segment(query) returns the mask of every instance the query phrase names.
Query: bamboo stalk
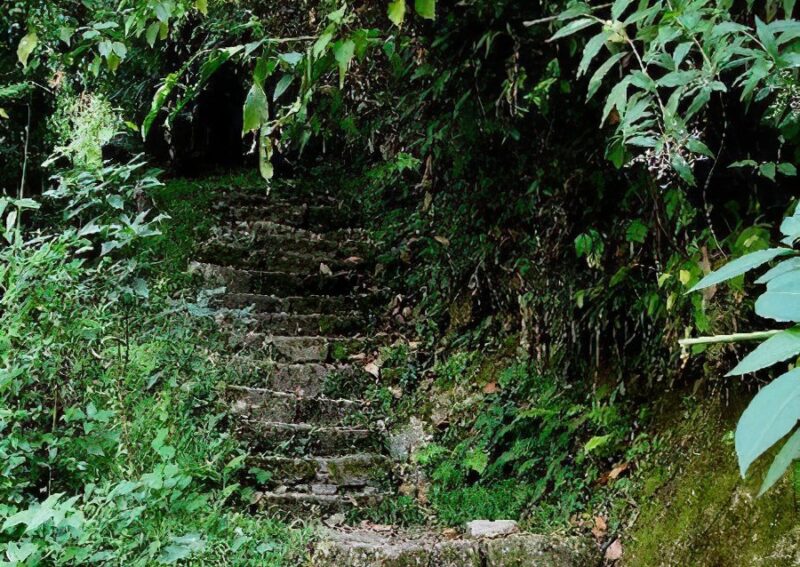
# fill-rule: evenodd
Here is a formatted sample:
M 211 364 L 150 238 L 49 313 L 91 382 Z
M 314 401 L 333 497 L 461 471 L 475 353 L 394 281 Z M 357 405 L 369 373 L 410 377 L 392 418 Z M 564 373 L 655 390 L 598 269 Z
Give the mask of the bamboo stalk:
M 750 341 L 758 341 L 765 340 L 777 334 L 783 332 L 783 330 L 772 330 L 744 333 L 737 333 L 725 335 L 719 335 L 681 339 L 677 342 L 683 347 L 703 344 L 732 343 Z

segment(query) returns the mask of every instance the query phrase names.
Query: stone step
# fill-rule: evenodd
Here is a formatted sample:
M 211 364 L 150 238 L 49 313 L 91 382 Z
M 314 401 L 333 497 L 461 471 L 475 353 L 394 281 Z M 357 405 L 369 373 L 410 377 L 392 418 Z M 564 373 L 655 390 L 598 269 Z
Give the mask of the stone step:
M 241 235 L 254 238 L 257 243 L 262 236 L 282 235 L 291 236 L 303 240 L 326 240 L 336 242 L 344 242 L 351 243 L 357 246 L 364 246 L 368 251 L 376 248 L 370 237 L 370 232 L 362 228 L 340 228 L 324 231 L 317 231 L 305 228 L 300 228 L 280 221 L 262 220 L 251 220 L 249 221 L 240 221 L 215 229 L 223 234 L 228 234 L 232 236 Z
M 317 336 L 277 336 L 262 334 L 261 347 L 266 350 L 275 362 L 326 362 L 347 361 L 352 354 L 367 352 L 369 344 L 368 340 L 361 338 L 336 338 Z
M 245 293 L 227 293 L 222 298 L 222 306 L 231 309 L 244 309 L 250 307 L 257 313 L 288 313 L 305 314 L 324 313 L 328 314 L 346 311 L 364 311 L 378 307 L 385 298 L 384 294 L 377 292 L 350 296 L 312 295 L 302 296 L 279 297 L 274 295 L 265 295 Z
M 294 423 L 276 422 L 253 419 L 240 419 L 237 423 L 237 427 L 244 438 L 249 440 L 253 449 L 264 454 L 287 456 L 311 455 L 320 457 L 340 455 L 362 452 L 380 452 L 382 448 L 382 437 L 376 432 L 364 427 L 332 426 L 317 426 L 306 423 Z
M 306 272 L 266 271 L 239 269 L 205 262 L 192 262 L 189 267 L 189 272 L 198 275 L 211 287 L 225 287 L 227 292 L 286 296 L 309 295 L 344 295 L 368 291 L 367 283 L 368 279 L 364 273 L 349 271 L 326 275 L 319 272 L 319 266 Z
M 346 566 L 371 567 L 407 566 L 422 567 L 594 567 L 601 564 L 601 556 L 595 544 L 588 538 L 523 533 L 494 538 L 468 539 L 464 538 L 448 539 L 436 532 L 419 529 L 395 529 L 388 532 L 365 529 L 330 530 L 321 529 L 310 563 L 316 567 L 342 567 Z
M 271 221 L 236 222 L 231 226 L 215 229 L 212 237 L 214 241 L 230 244 L 237 243 L 266 248 L 284 248 L 299 251 L 335 253 L 341 256 L 352 255 L 370 256 L 376 250 L 375 244 L 369 240 L 369 233 L 361 229 L 337 229 L 325 232 L 317 232 Z
M 367 487 L 362 491 L 343 494 L 317 494 L 301 492 L 268 492 L 256 493 L 253 500 L 254 504 L 260 509 L 265 511 L 282 513 L 306 519 L 310 516 L 323 517 L 346 512 L 354 508 L 363 508 L 375 506 L 385 498 L 385 494 Z M 338 566 L 342 567 L 360 565 L 355 563 L 345 563 Z
M 353 270 L 367 270 L 373 265 L 361 256 L 352 256 L 336 257 L 328 254 L 303 251 L 295 251 L 287 247 L 259 248 L 248 244 L 236 245 L 212 242 L 199 250 L 197 256 L 199 260 L 240 269 L 265 271 L 270 272 L 296 272 L 310 274 L 319 273 L 323 264 L 330 270 L 334 272 Z
M 259 202 L 255 201 L 226 204 L 221 203 L 213 208 L 214 212 L 221 217 L 223 221 L 233 222 L 252 221 L 269 221 L 320 232 L 349 228 L 358 224 L 356 218 L 335 206 L 329 205 L 313 205 L 287 202 L 282 200 L 267 200 Z
M 302 457 L 294 458 L 278 456 L 252 457 L 247 461 L 250 465 L 270 472 L 272 476 L 268 484 L 269 489 L 276 486 L 313 485 L 335 485 L 339 487 L 360 487 L 365 486 L 382 487 L 388 484 L 390 464 L 388 457 L 374 453 L 361 453 L 334 457 Z
M 375 378 L 359 366 L 351 364 L 295 363 L 273 363 L 247 357 L 230 357 L 226 362 L 228 368 L 232 370 L 239 384 L 279 391 L 298 393 L 307 396 L 314 396 L 330 393 L 347 396 L 354 399 L 363 397 L 365 390 L 375 382 Z
M 333 399 L 321 396 L 306 397 L 290 392 L 284 392 L 260 388 L 254 388 L 239 386 L 228 386 L 225 391 L 233 414 L 250 419 L 255 419 L 273 422 L 302 423 L 324 426 L 341 425 L 346 418 L 352 418 L 369 410 L 363 402 L 345 399 Z
M 368 322 L 363 314 L 357 313 L 324 314 L 258 313 L 251 315 L 250 328 L 257 331 L 286 336 L 313 336 L 340 337 L 357 334 L 365 331 L 368 326 Z

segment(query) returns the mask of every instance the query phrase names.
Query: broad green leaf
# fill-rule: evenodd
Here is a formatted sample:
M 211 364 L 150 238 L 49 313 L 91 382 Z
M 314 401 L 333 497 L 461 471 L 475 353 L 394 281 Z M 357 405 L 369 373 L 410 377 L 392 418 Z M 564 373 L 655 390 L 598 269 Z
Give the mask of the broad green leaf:
M 611 440 L 611 435 L 604 435 L 602 436 L 594 436 L 585 444 L 584 449 L 585 453 L 589 453 L 607 444 Z
M 590 18 L 583 18 L 571 21 L 566 25 L 557 31 L 548 41 L 554 41 L 573 34 L 594 24 L 599 23 L 595 20 Z
M 399 27 L 403 25 L 406 11 L 406 0 L 395 0 L 390 2 L 387 9 L 389 20 L 395 25 Z
M 587 96 L 587 100 L 592 98 L 602 83 L 605 76 L 613 66 L 616 63 L 625 56 L 625 53 L 618 53 L 613 55 L 600 66 L 594 73 L 589 82 Z
M 796 327 L 773 336 L 768 339 L 753 350 L 732 370 L 726 376 L 732 376 L 755 372 L 790 358 L 800 353 L 800 327 Z
M 791 18 L 792 14 L 796 1 L 797 0 L 783 0 L 784 15 L 787 19 Z
M 206 545 L 205 539 L 197 532 L 178 537 L 173 537 L 170 544 L 164 547 L 159 555 L 158 562 L 162 564 L 172 564 L 187 558 L 193 554 L 202 551 Z
M 274 102 L 283 94 L 292 82 L 294 78 L 294 76 L 290 74 L 284 74 L 281 78 L 277 84 L 272 98 Z
M 756 251 L 745 255 L 729 262 L 719 269 L 708 274 L 688 291 L 695 291 L 709 287 L 745 273 L 766 263 L 777 257 L 793 253 L 792 249 L 784 248 L 771 248 L 769 249 Z
M 344 84 L 345 75 L 350 62 L 354 56 L 355 50 L 355 44 L 352 40 L 348 39 L 346 40 L 340 40 L 335 43 L 333 47 L 334 56 L 339 68 L 339 85 L 341 89 Z
M 584 49 L 581 60 L 578 67 L 577 75 L 581 76 L 586 73 L 592 61 L 602 48 L 605 43 L 607 32 L 603 31 L 592 37 L 587 43 Z
M 436 0 L 415 0 L 415 10 L 418 15 L 423 18 L 430 19 L 435 19 L 435 14 Z
M 22 63 L 23 67 L 27 67 L 28 60 L 38 43 L 38 37 L 35 31 L 31 31 L 22 38 L 19 43 L 17 49 L 17 54 L 18 60 Z
M 759 316 L 783 322 L 800 322 L 800 274 L 796 271 L 790 271 L 784 274 L 774 277 L 767 283 L 767 291 L 757 298 L 755 305 L 755 311 Z
M 692 168 L 683 156 L 677 153 L 671 160 L 671 165 L 683 180 L 690 185 L 695 186 L 696 182 Z
M 771 180 L 771 181 L 775 181 L 776 169 L 776 164 L 771 162 L 760 164 L 759 168 L 759 172 L 762 176 L 767 178 Z
M 694 153 L 702 155 L 709 157 L 713 159 L 714 155 L 708 146 L 700 140 L 696 138 L 689 138 L 686 144 L 687 149 L 688 149 Z
M 755 283 L 760 284 L 765 284 L 777 277 L 795 270 L 800 269 L 800 257 L 793 257 L 779 263 L 774 267 L 769 270 L 756 280 Z
M 264 122 L 268 119 L 268 103 L 266 95 L 262 87 L 257 84 L 253 84 L 246 98 L 243 110 L 243 134 L 261 127 Z
M 778 172 L 786 176 L 797 176 L 797 169 L 793 164 L 786 162 L 783 163 L 779 163 L 777 167 Z
M 146 40 L 150 47 L 154 46 L 159 34 L 161 24 L 158 22 L 152 22 L 148 27 L 145 33 Z
M 195 0 L 195 8 L 204 15 L 208 15 L 208 0 Z
M 759 491 L 758 496 L 762 495 L 770 489 L 782 476 L 792 462 L 800 457 L 800 429 L 797 429 L 784 444 L 779 452 L 774 459 L 766 475 Z
M 334 25 L 330 24 L 328 28 L 318 37 L 314 44 L 312 48 L 312 54 L 315 59 L 319 57 L 325 50 L 333 38 L 334 34 Z
M 303 54 L 298 52 L 290 52 L 286 53 L 283 53 L 278 56 L 281 60 L 288 64 L 289 66 L 294 67 L 303 59 Z
M 800 416 L 800 369 L 794 369 L 782 375 L 761 389 L 751 402 L 740 418 L 735 431 L 735 445 L 742 477 L 744 477 L 751 464 L 762 454 L 795 427 Z

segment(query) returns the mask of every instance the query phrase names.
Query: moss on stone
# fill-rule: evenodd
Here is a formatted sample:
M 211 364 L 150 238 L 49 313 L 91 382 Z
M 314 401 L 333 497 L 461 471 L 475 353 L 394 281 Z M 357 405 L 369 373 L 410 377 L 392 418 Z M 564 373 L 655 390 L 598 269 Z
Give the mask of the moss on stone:
M 744 395 L 741 399 L 727 405 L 717 398 L 705 401 L 692 410 L 675 411 L 662 417 L 665 428 L 665 452 L 642 472 L 640 493 L 636 499 L 640 507 L 639 518 L 626 538 L 624 561 L 626 565 L 659 566 L 735 566 L 764 566 L 797 565 L 800 558 L 800 545 L 794 509 L 795 496 L 789 482 L 785 479 L 764 497 L 756 498 L 760 482 L 769 463 L 769 457 L 763 458 L 745 481 L 740 480 L 729 433 L 735 426 L 736 420 L 749 395 Z

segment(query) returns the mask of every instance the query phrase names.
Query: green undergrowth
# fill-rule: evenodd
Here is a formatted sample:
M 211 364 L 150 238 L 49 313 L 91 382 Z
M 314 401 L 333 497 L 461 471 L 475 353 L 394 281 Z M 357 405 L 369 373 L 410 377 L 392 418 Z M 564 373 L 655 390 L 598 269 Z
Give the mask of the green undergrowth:
M 293 565 L 302 563 L 312 531 L 302 524 L 290 525 L 269 516 L 247 512 L 253 489 L 247 487 L 246 448 L 234 438 L 219 386 L 230 378 L 224 361 L 225 341 L 217 332 L 208 298 L 195 293 L 185 272 L 196 243 L 203 242 L 215 222 L 210 208 L 219 187 L 242 183 L 237 177 L 223 177 L 198 183 L 176 179 L 163 186 L 140 182 L 110 186 L 120 191 L 113 199 L 85 199 L 104 188 L 82 173 L 80 195 L 69 189 L 67 210 L 75 210 L 80 233 L 68 223 L 37 232 L 17 229 L 12 222 L 4 223 L 7 246 L 1 249 L 0 293 L 0 421 L 2 469 L 0 484 L 0 553 L 6 565 L 152 565 L 185 562 L 215 565 Z M 158 208 L 135 219 L 134 185 Z M 113 165 L 100 175 L 106 179 L 122 179 Z M 61 195 L 44 201 L 46 208 L 62 206 Z M 19 202 L 5 208 L 32 207 L 32 202 Z M 125 173 L 138 180 L 136 167 Z
M 427 519 L 446 526 L 459 526 L 473 519 L 516 519 L 529 529 L 540 531 L 560 529 L 574 524 L 575 518 L 608 507 L 615 497 L 629 489 L 629 479 L 621 477 L 609 482 L 603 475 L 652 448 L 645 435 L 639 435 L 634 420 L 646 418 L 646 413 L 617 403 L 609 391 L 584 389 L 542 370 L 533 362 L 517 359 L 507 347 L 493 353 L 459 350 L 426 367 L 406 346 L 397 346 L 382 352 L 384 384 L 373 393 L 373 398 L 388 410 L 389 422 L 399 427 L 412 417 L 423 420 L 432 438 L 413 453 L 410 466 L 424 472 L 425 481 L 417 481 L 417 503 Z M 408 503 L 392 508 L 386 504 L 387 517 L 396 516 Z M 416 515 L 405 510 L 403 516 L 413 521 Z

